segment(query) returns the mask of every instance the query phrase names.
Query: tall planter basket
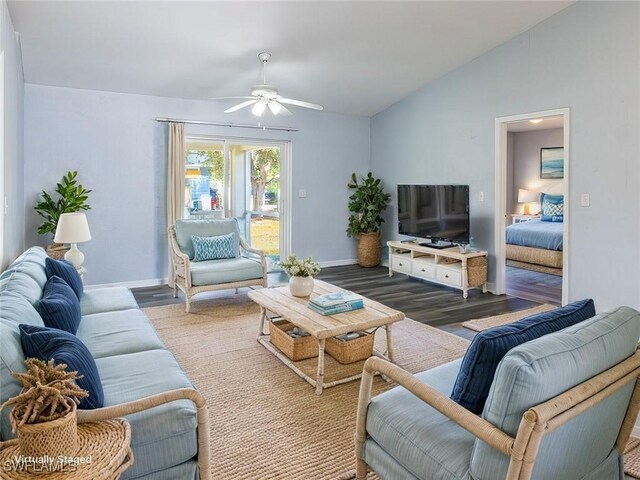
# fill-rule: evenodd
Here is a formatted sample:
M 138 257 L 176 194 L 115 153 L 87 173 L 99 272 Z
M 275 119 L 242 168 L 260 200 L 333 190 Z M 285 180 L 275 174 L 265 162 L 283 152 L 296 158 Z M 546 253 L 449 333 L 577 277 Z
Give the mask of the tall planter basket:
M 41 457 L 74 456 L 78 450 L 77 429 L 77 413 L 75 404 L 73 404 L 73 410 L 63 417 L 47 422 L 32 424 L 27 424 L 17 427 L 19 451 L 22 456 Z
M 358 264 L 363 267 L 374 267 L 380 265 L 382 249 L 380 239 L 380 231 L 377 232 L 363 233 L 358 236 Z

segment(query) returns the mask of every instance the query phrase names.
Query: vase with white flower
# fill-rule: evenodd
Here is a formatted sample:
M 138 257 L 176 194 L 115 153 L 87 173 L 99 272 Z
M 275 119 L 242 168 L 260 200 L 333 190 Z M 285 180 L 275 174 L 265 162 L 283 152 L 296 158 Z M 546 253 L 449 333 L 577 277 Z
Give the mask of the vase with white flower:
M 290 255 L 286 260 L 280 263 L 284 271 L 290 275 L 289 286 L 291 294 L 297 297 L 307 297 L 313 292 L 314 282 L 313 278 L 320 272 L 320 267 L 318 263 L 314 261 L 311 256 L 304 259 L 300 259 L 295 255 Z

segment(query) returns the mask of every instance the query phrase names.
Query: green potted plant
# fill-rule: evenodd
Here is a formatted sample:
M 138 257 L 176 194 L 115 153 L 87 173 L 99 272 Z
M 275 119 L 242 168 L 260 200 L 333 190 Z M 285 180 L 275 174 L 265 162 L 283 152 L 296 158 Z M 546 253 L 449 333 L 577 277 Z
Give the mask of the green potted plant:
M 355 173 L 352 174 L 351 180 L 347 185 L 349 189 L 356 190 L 349 198 L 348 208 L 351 213 L 348 220 L 347 235 L 358 239 L 358 265 L 365 267 L 373 267 L 380 264 L 382 250 L 380 240 L 380 227 L 384 220 L 381 215 L 388 206 L 391 198 L 390 194 L 385 192 L 380 179 L 375 179 L 370 171 L 367 176 L 358 181 Z
M 55 235 L 56 230 L 59 218 L 64 213 L 69 213 L 89 210 L 90 206 L 86 203 L 91 190 L 85 189 L 82 185 L 77 183 L 77 171 L 69 171 L 56 186 L 55 192 L 51 194 L 43 190 L 41 194 L 42 199 L 35 205 L 35 210 L 44 220 L 42 224 L 38 228 L 37 232 L 42 235 L 50 234 Z M 53 243 L 47 247 L 47 253 L 54 258 L 63 258 L 66 249 L 60 244 Z M 57 199 L 53 198 L 57 193 Z
M 314 284 L 313 278 L 320 272 L 320 265 L 310 257 L 303 259 L 299 259 L 295 254 L 291 254 L 285 261 L 279 263 L 284 271 L 290 275 L 289 286 L 291 294 L 297 297 L 307 297 L 313 292 Z

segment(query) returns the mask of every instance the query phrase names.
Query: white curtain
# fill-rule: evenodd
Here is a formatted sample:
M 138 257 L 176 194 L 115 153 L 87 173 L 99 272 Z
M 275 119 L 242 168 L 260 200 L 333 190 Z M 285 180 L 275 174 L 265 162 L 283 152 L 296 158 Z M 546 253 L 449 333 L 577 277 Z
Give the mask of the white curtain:
M 167 199 L 167 227 L 174 225 L 176 220 L 182 218 L 184 209 L 184 188 L 185 143 L 184 134 L 185 128 L 184 123 L 178 123 L 170 122 L 168 133 L 168 156 Z M 170 287 L 173 287 L 173 265 L 170 257 L 169 262 L 168 283 Z

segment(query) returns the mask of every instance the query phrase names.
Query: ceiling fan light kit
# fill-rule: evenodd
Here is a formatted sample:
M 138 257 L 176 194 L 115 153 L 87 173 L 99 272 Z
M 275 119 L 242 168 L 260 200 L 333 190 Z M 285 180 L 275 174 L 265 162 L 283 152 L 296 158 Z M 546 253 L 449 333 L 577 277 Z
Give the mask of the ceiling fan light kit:
M 210 100 L 219 100 L 232 98 L 245 99 L 246 100 L 225 110 L 224 113 L 232 113 L 246 107 L 253 105 L 251 112 L 257 116 L 262 116 L 268 107 L 273 115 L 291 115 L 291 113 L 283 104 L 291 105 L 320 111 L 324 110 L 322 106 L 317 104 L 282 97 L 275 86 L 266 83 L 266 65 L 272 55 L 266 52 L 262 52 L 257 56 L 262 63 L 262 77 L 263 83 L 252 87 L 251 96 L 243 97 L 229 97 L 213 98 Z

